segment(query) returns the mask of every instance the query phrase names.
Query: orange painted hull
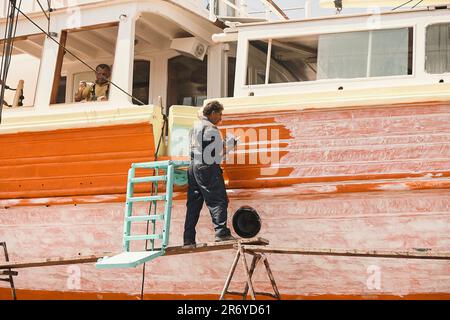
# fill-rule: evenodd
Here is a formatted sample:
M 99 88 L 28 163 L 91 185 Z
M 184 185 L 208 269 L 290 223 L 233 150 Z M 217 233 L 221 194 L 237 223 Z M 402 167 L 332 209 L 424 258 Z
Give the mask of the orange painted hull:
M 223 130 L 254 128 L 257 144 L 244 137 L 241 149 L 245 163 L 224 164 L 230 200 L 229 216 L 242 205 L 250 205 L 258 211 L 263 223 L 259 236 L 267 238 L 273 246 L 360 249 L 409 250 L 413 248 L 425 248 L 438 251 L 450 251 L 450 103 L 427 102 L 419 104 L 319 110 L 260 113 L 225 117 Z M 150 161 L 154 152 L 154 140 L 150 124 L 133 125 L 44 133 L 0 136 L 0 143 L 8 148 L 0 150 L 0 241 L 6 241 L 13 261 L 121 250 L 124 193 L 127 170 L 131 162 Z M 282 296 L 289 299 L 319 298 L 370 299 L 448 299 L 450 292 L 450 265 L 448 261 L 270 255 L 269 261 Z M 120 270 L 96 270 L 92 264 L 21 269 L 15 285 L 26 300 L 41 295 L 46 298 L 135 299 L 139 296 L 143 268 Z M 179 256 L 162 257 L 147 265 L 145 289 L 148 298 L 218 298 L 234 255 L 232 251 Z M 177 188 L 172 215 L 170 245 L 181 245 L 185 210 L 185 188 Z M 209 213 L 204 208 L 197 229 L 197 242 L 214 240 Z M 261 271 L 254 276 L 258 290 L 270 291 L 270 285 Z M 380 285 L 372 287 L 368 283 L 373 265 L 381 271 Z M 236 279 L 234 291 L 242 289 L 244 279 L 241 273 Z M 6 283 L 0 283 L 2 297 L 9 295 Z M 74 289 L 70 281 L 75 273 L 81 276 Z M 143 233 L 146 225 L 138 225 L 134 232 Z M 136 243 L 136 249 L 143 248 L 143 243 Z
M 16 290 L 17 300 L 141 300 L 141 295 L 130 295 L 118 293 L 98 292 L 71 292 L 53 291 L 31 290 Z M 403 296 L 385 295 L 380 296 L 372 295 L 362 296 L 340 295 L 322 295 L 312 296 L 290 295 L 282 295 L 281 300 L 450 300 L 450 293 L 443 293 L 441 294 L 428 294 Z M 218 300 L 220 296 L 216 294 L 204 295 L 199 295 L 155 294 L 144 294 L 143 300 Z M 11 300 L 11 289 L 0 288 L 0 300 Z M 268 297 L 258 296 L 258 300 L 271 299 Z M 229 295 L 228 299 L 241 299 L 238 297 Z

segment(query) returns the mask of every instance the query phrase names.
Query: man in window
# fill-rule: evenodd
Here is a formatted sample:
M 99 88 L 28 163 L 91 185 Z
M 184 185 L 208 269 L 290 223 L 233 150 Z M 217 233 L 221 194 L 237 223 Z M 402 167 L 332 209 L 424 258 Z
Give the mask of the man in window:
M 95 83 L 91 84 L 87 84 L 86 81 L 80 81 L 80 84 L 78 90 L 75 95 L 75 102 L 86 101 L 107 101 L 109 94 L 109 79 L 111 75 L 111 68 L 105 64 L 101 64 L 96 67 L 96 79 Z

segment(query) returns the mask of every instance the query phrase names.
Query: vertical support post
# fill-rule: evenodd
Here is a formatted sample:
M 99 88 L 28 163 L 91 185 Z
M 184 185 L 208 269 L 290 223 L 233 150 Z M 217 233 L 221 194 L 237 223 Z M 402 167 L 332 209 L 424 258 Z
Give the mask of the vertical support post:
M 174 165 L 170 160 L 166 172 L 167 176 L 166 185 L 166 197 L 165 210 L 164 214 L 165 218 L 163 230 L 163 234 L 162 249 L 164 251 L 168 244 L 169 239 L 169 235 L 171 215 L 172 200 L 173 192 L 173 185 Z
M 53 84 L 51 93 L 50 104 L 55 104 L 57 101 L 58 89 L 60 84 L 61 78 L 61 73 L 65 52 L 64 47 L 66 46 L 67 38 L 67 31 L 62 31 L 61 33 L 60 42 L 61 46 L 59 48 L 56 63 L 55 71 L 53 80 Z
M 227 78 L 227 70 L 225 62 L 227 58 L 226 47 L 224 44 L 216 44 L 208 47 L 208 58 L 207 65 L 208 63 L 207 80 L 207 97 L 212 98 L 225 97 L 226 93 L 225 89 L 226 87 L 225 83 Z
M 309 19 L 311 16 L 312 9 L 311 0 L 305 0 L 304 7 L 304 11 L 305 19 Z
M 129 169 L 128 174 L 127 188 L 126 199 L 125 213 L 124 230 L 124 238 L 123 243 L 124 251 L 128 252 L 130 249 L 130 244 L 129 240 L 126 240 L 125 237 L 130 235 L 131 229 L 131 222 L 126 218 L 131 217 L 132 213 L 132 207 L 133 203 L 129 200 L 133 196 L 134 190 L 134 186 L 132 180 L 134 177 L 135 170 L 133 167 Z
M 238 248 L 233 262 L 226 280 L 224 287 L 220 296 L 219 300 L 223 300 L 225 295 L 228 291 L 228 288 L 230 284 L 232 278 L 236 269 L 237 264 L 239 260 L 241 252 L 240 252 L 239 248 Z
M 250 293 L 252 300 L 256 300 L 255 293 L 251 279 L 250 272 L 249 273 L 248 265 L 246 260 L 245 253 L 240 243 L 237 245 L 239 246 L 239 250 L 242 256 L 242 264 L 243 264 L 246 275 L 246 280 Z
M 14 282 L 12 274 L 9 274 L 9 280 L 4 280 L 10 282 L 12 296 L 13 298 L 13 300 L 17 300 L 17 299 Z M 9 261 L 9 257 L 6 244 L 5 242 L 0 242 L 0 246 L 3 246 L 5 258 L 6 263 L 7 262 Z M 11 273 L 11 269 L 7 269 L 10 271 Z
M 133 75 L 134 53 L 135 25 L 134 10 L 130 10 L 126 15 L 122 14 L 120 18 L 114 62 L 112 73 L 112 80 L 117 86 L 121 88 L 129 94 L 132 94 L 132 79 Z M 110 86 L 110 100 L 127 104 L 131 104 L 131 98 L 114 86 Z
M 217 0 L 209 0 L 209 19 L 210 21 L 214 21 L 216 20 L 215 9 L 214 11 L 215 7 L 215 1 Z
M 58 54 L 60 46 L 50 38 L 46 36 L 44 43 L 44 47 L 41 60 L 40 69 L 37 84 L 35 99 L 34 104 L 36 111 L 49 109 L 49 105 L 51 98 L 52 89 L 53 85 L 53 78 L 55 74 Z
M 261 259 L 261 255 L 259 254 L 253 254 L 253 257 L 250 269 L 249 275 L 250 279 L 251 279 L 256 268 L 258 264 Z M 246 300 L 247 295 L 249 287 L 247 283 L 246 282 L 245 288 L 243 294 L 243 300 Z
M 272 39 L 269 39 L 268 44 L 268 49 L 266 65 L 265 76 L 265 84 L 268 84 L 269 82 L 271 58 L 272 44 Z
M 246 17 L 247 15 L 247 5 L 245 0 L 238 0 L 239 13 L 239 17 Z
M 155 202 L 150 202 L 150 207 L 149 214 L 152 214 L 151 209 L 153 204 L 153 214 L 157 215 L 157 201 L 153 201 Z M 158 194 L 158 181 L 154 181 L 153 183 L 152 181 L 152 189 L 153 189 L 152 196 Z M 156 221 L 154 220 L 151 221 L 152 225 L 152 234 L 155 234 L 156 232 Z M 159 167 L 158 169 L 157 167 L 153 169 L 154 176 L 158 176 L 159 174 Z M 155 239 L 152 239 L 151 242 L 151 250 L 153 251 L 155 247 Z M 147 249 L 147 244 L 146 247 Z
M 278 299 L 280 299 L 280 294 L 277 287 L 274 277 L 272 273 L 267 259 L 265 255 L 261 253 L 263 262 L 266 268 L 267 273 L 269 277 L 270 281 L 276 297 Z

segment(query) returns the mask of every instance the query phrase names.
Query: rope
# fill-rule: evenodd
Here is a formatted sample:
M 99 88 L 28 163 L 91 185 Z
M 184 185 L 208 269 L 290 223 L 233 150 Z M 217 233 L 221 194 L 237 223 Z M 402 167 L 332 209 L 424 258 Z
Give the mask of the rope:
M 393 11 L 404 6 L 413 1 L 414 0 L 410 0 L 392 9 L 392 11 Z
M 163 119 L 163 123 L 157 147 L 154 156 L 154 161 L 157 161 L 158 157 L 158 154 L 162 139 L 164 135 L 166 126 L 168 122 L 168 118 L 164 115 Z M 142 275 L 141 290 L 140 299 L 143 300 L 144 296 L 145 271 L 146 267 L 146 263 L 144 263 L 143 266 Z M 146 229 L 146 233 L 148 236 L 149 232 L 149 221 L 147 221 Z M 155 192 L 154 187 L 154 183 L 152 183 L 151 195 L 153 196 Z M 150 202 L 149 212 L 149 216 L 151 214 L 152 206 L 152 202 Z M 146 252 L 148 249 L 148 241 L 150 240 L 146 240 L 145 249 Z M 154 240 L 152 240 L 152 249 L 154 249 Z M 155 170 L 154 168 L 153 174 L 155 175 L 156 168 Z M 155 215 L 156 213 L 156 203 L 155 205 Z M 155 228 L 155 224 L 153 224 L 153 228 Z M 153 232 L 155 232 L 155 229 L 153 229 Z

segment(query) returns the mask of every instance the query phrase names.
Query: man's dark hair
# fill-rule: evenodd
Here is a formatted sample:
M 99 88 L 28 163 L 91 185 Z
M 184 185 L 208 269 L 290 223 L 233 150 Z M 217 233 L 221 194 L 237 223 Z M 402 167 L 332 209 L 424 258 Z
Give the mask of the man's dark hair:
M 223 105 L 218 101 L 212 101 L 208 103 L 207 104 L 203 110 L 203 115 L 206 116 L 211 115 L 212 112 L 214 112 L 218 113 L 223 111 L 224 109 Z
M 99 68 L 102 69 L 108 69 L 106 70 L 111 71 L 111 69 L 109 65 L 105 64 L 99 64 L 96 68 L 97 71 Z

